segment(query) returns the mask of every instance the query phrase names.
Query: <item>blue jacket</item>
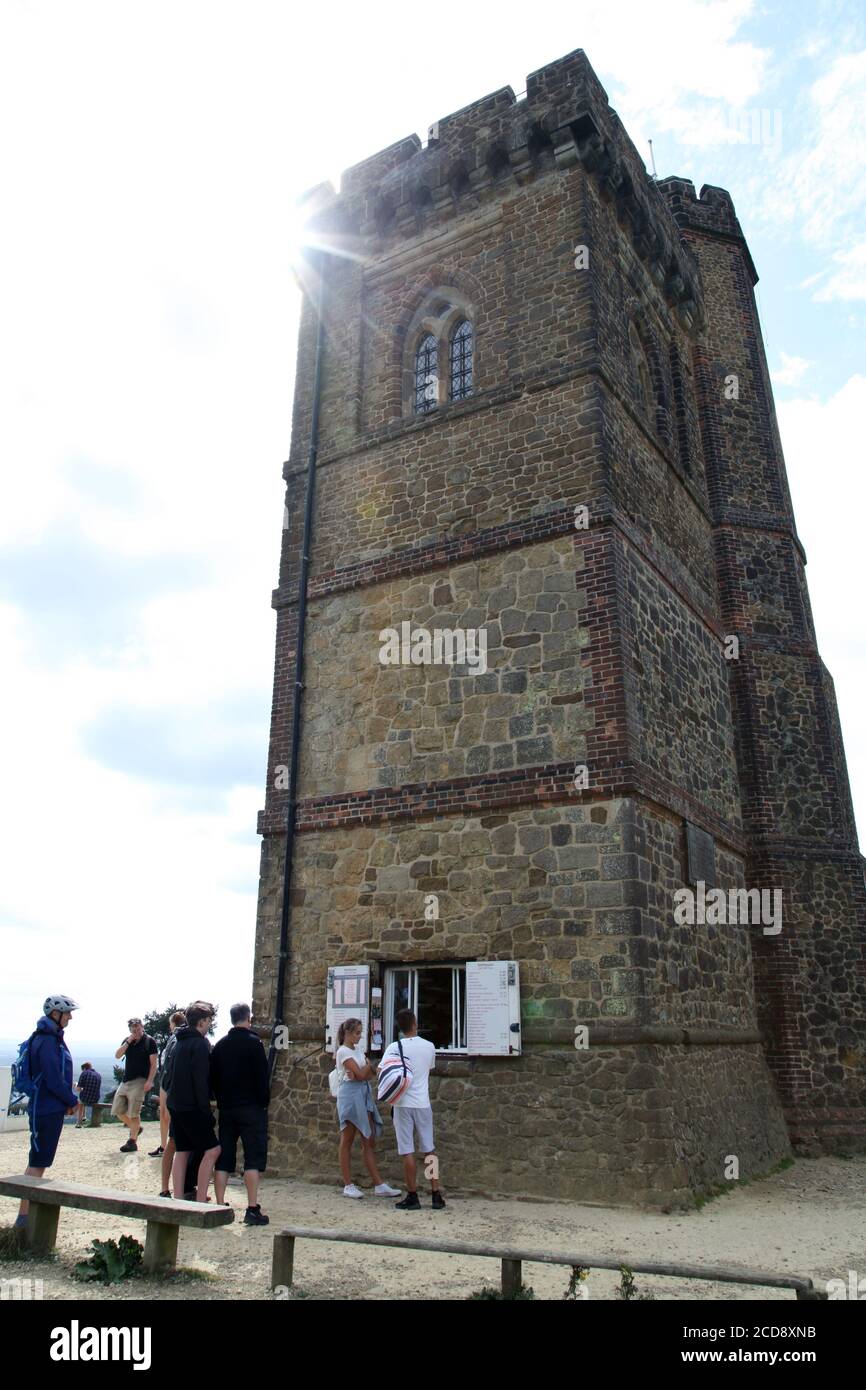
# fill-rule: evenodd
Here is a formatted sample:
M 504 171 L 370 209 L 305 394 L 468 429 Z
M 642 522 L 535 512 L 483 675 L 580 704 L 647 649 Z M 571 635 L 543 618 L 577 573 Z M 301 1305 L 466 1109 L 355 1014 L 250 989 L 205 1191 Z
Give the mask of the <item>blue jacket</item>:
M 44 1015 L 38 1021 L 35 1035 L 30 1043 L 30 1070 L 36 1084 L 29 1108 L 31 1117 L 34 1122 L 39 1115 L 55 1114 L 78 1104 L 78 1096 L 72 1088 L 73 1072 L 73 1063 L 71 1055 L 64 1041 L 63 1032 L 54 1021 Z

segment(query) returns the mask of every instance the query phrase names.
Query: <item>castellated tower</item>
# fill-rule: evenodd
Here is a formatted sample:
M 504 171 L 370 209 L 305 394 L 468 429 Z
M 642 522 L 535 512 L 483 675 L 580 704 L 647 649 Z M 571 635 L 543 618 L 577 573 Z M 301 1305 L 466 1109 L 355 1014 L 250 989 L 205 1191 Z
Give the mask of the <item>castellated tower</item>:
M 361 1016 L 372 1057 L 393 1038 L 395 1009 L 408 1002 L 439 1053 L 431 1083 L 442 1184 L 449 1187 L 627 1201 L 680 1202 L 731 1179 L 764 1173 L 791 1151 L 862 1147 L 866 1126 L 866 900 L 832 683 L 819 658 L 753 294 L 756 274 L 728 193 L 677 179 L 651 180 L 582 51 L 529 75 L 524 100 L 506 88 L 436 123 L 425 146 L 413 135 L 349 170 L 316 215 L 324 284 L 319 335 L 315 289 L 302 317 L 277 614 L 277 651 L 256 944 L 255 1012 L 291 1041 L 275 1053 L 270 1135 L 276 1171 L 335 1180 L 336 1116 L 326 1080 L 338 1021 Z M 280 989 L 280 941 L 296 654 L 300 621 L 305 634 L 291 878 Z M 306 615 L 298 613 L 310 442 L 317 446 Z M 782 921 L 756 912 L 781 892 Z M 396 1152 L 388 1119 L 381 1153 Z

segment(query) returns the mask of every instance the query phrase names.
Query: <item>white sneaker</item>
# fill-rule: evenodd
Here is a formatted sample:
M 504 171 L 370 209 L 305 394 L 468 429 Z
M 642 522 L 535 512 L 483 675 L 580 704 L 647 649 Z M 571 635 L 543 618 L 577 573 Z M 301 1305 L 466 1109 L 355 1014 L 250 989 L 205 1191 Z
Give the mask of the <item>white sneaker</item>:
M 374 1190 L 376 1196 L 387 1197 L 396 1197 L 401 1195 L 401 1190 L 394 1188 L 384 1182 L 377 1185 Z
M 353 1182 L 344 1187 L 342 1196 L 356 1199 L 362 1199 L 364 1194 L 362 1192 Z

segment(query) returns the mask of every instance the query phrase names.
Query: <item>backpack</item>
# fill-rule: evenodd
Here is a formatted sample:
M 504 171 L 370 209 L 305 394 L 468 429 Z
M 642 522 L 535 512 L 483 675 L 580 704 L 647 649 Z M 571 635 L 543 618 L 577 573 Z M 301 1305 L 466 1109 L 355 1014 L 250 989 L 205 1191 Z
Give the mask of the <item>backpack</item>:
M 34 1030 L 30 1037 L 21 1043 L 11 1069 L 12 1073 L 12 1092 L 30 1097 L 34 1094 L 39 1077 L 33 1077 L 31 1062 L 31 1046 L 33 1041 L 38 1035 L 38 1030 Z
M 338 1065 L 335 1059 L 335 1064 L 328 1077 L 331 1096 L 336 1100 L 338 1097 L 340 1082 L 338 1075 Z
M 401 1043 L 398 1037 L 397 1042 L 399 1057 L 391 1056 L 384 1059 L 379 1068 L 377 1097 L 380 1102 L 393 1105 L 407 1091 L 413 1080 L 412 1067 L 404 1055 Z
M 161 1062 L 161 1068 L 160 1087 L 167 1093 L 172 1085 L 174 1069 L 174 1056 L 177 1045 L 176 1034 L 172 1034 L 169 1038 L 163 1051 Z

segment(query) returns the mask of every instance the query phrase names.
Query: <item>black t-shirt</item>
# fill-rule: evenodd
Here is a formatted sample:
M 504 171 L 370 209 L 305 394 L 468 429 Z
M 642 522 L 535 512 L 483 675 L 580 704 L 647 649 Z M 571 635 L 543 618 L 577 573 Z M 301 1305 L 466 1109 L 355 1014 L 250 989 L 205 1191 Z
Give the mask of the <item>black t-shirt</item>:
M 124 1080 L 128 1082 L 137 1079 L 147 1079 L 150 1071 L 149 1058 L 158 1052 L 156 1041 L 146 1033 L 139 1041 L 131 1043 L 127 1049 L 125 1056 L 125 1065 Z

